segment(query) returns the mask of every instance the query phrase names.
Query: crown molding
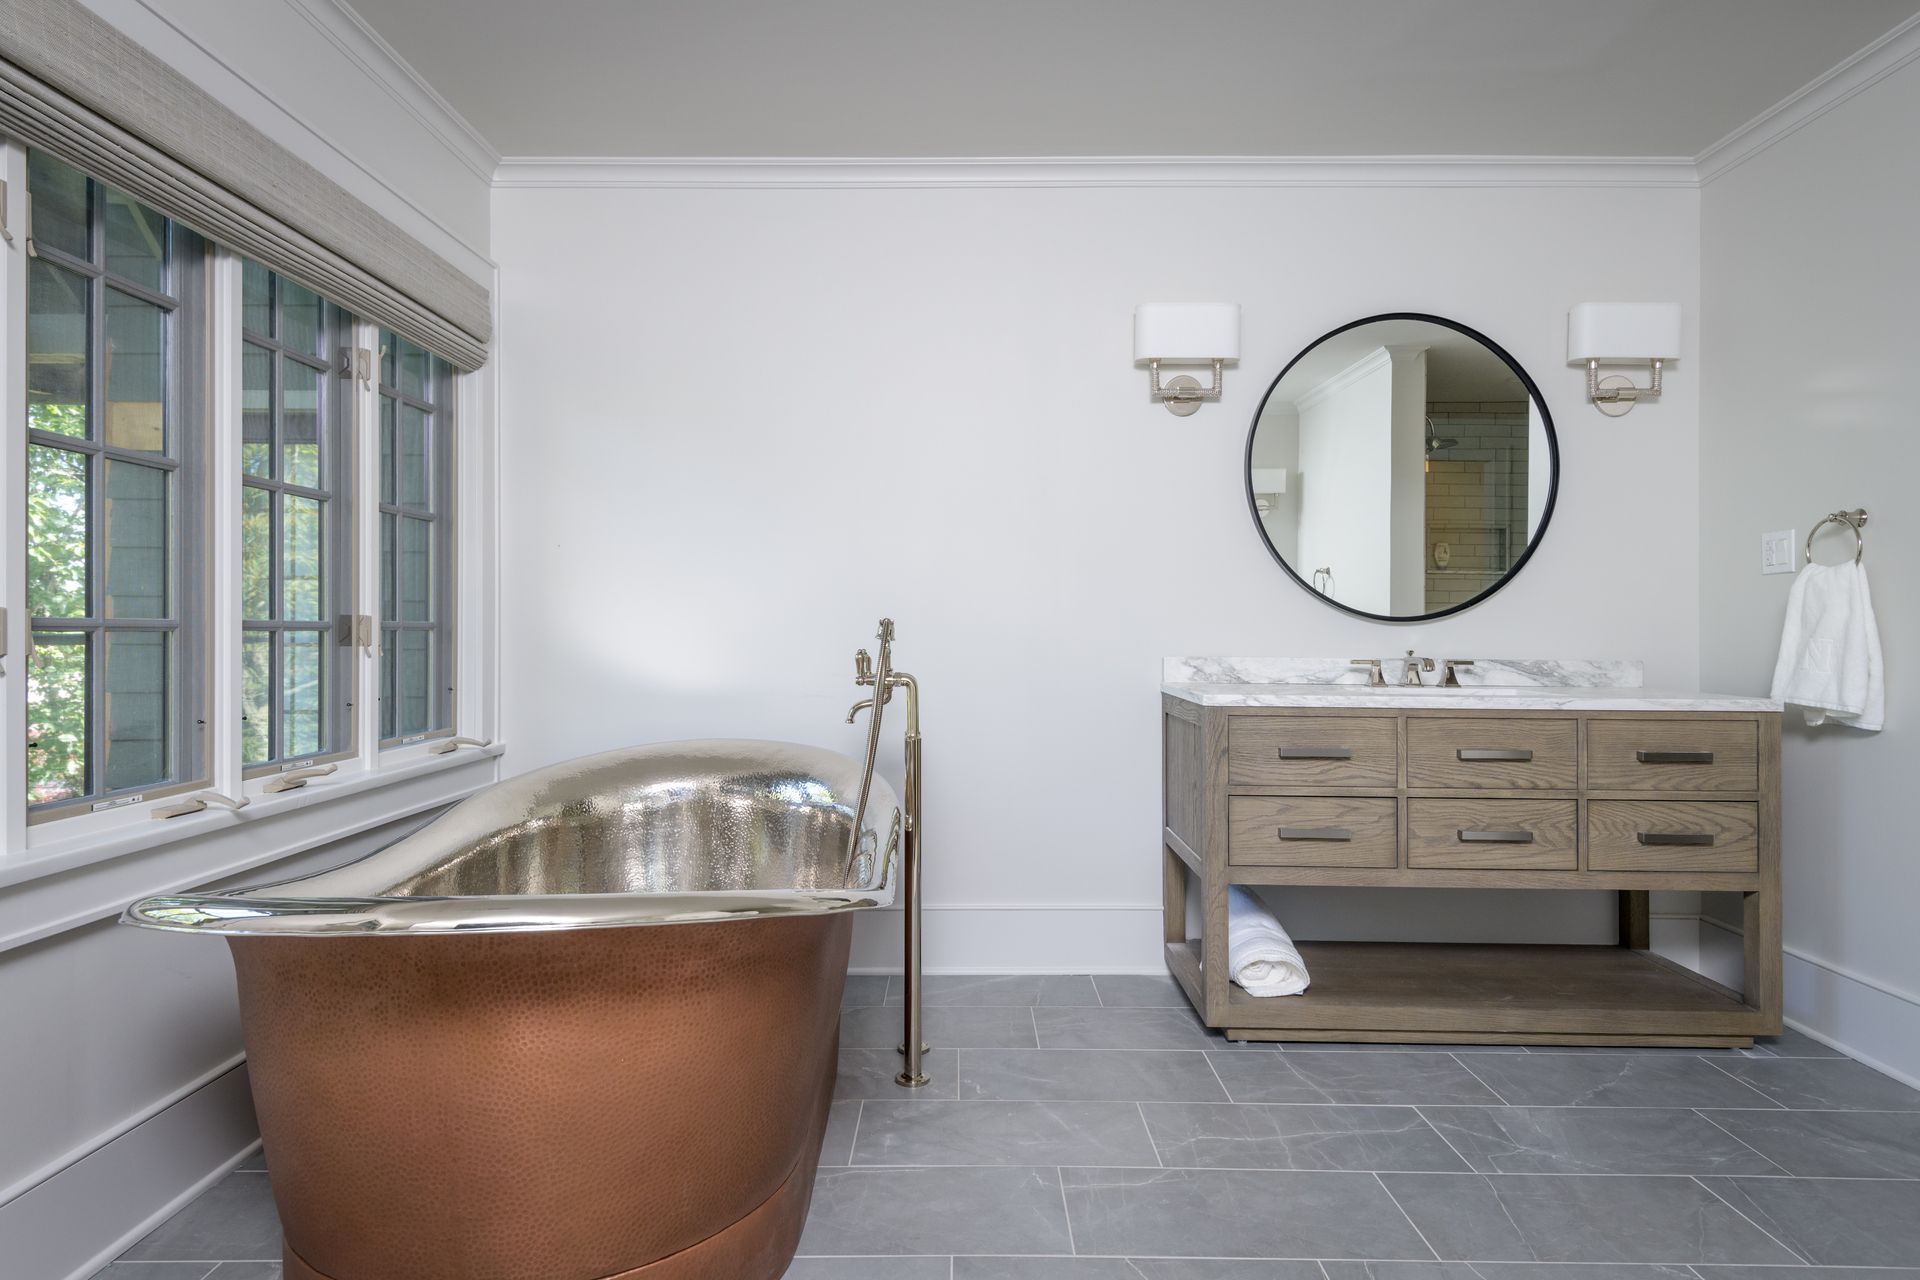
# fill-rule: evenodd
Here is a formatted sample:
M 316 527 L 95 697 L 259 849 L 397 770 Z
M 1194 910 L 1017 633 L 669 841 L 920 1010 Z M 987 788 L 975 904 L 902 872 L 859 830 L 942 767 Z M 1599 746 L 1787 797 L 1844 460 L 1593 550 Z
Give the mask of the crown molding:
M 491 182 L 501 160 L 500 153 L 397 52 L 346 0 L 284 0 L 287 6 L 305 19 L 398 105 L 443 143 L 454 156 L 484 182 Z
M 1695 161 L 1702 186 L 1732 170 L 1911 62 L 1920 55 L 1920 15 L 1916 15 L 1703 151 Z
M 779 189 L 1009 187 L 1041 188 L 1362 187 L 1695 187 L 1699 182 L 1690 157 L 1483 157 L 1473 156 L 912 158 L 534 157 L 503 157 L 492 178 L 498 188 Z

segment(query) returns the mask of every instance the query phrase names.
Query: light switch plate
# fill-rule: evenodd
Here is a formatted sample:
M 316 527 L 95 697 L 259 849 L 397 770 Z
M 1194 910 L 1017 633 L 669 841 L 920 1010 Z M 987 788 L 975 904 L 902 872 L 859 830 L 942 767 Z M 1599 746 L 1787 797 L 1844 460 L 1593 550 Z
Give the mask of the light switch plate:
M 1767 532 L 1762 536 L 1761 570 L 1762 575 L 1781 574 L 1791 574 L 1795 572 L 1793 554 L 1797 530 Z

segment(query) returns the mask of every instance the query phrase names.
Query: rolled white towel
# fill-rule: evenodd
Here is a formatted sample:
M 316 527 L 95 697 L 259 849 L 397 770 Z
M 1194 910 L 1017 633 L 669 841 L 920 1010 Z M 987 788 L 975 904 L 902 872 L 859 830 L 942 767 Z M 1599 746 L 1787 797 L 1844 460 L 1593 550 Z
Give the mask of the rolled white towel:
M 1274 915 L 1244 887 L 1233 884 L 1228 890 L 1228 962 L 1231 980 L 1256 997 L 1299 995 L 1308 988 L 1310 979 L 1300 953 Z

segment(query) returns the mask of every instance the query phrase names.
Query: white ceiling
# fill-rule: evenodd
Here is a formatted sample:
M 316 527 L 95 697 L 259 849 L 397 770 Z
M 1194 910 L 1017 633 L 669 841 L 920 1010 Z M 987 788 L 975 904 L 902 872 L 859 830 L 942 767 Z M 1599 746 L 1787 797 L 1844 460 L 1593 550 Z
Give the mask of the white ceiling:
M 1913 15 L 1920 0 L 1188 0 L 572 0 L 352 0 L 356 10 L 503 154 L 514 156 L 1207 156 L 1424 155 L 1693 156 Z

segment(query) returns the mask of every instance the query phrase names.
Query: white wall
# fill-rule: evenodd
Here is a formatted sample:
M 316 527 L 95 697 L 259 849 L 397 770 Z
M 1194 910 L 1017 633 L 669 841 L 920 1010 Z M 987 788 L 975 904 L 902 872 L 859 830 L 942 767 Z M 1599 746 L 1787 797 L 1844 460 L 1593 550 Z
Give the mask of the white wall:
M 1758 537 L 1765 531 L 1792 528 L 1801 539 L 1825 512 L 1863 506 L 1871 512 L 1866 559 L 1887 656 L 1887 729 L 1879 735 L 1832 727 L 1810 730 L 1790 711 L 1784 740 L 1787 1017 L 1910 1079 L 1920 1077 L 1920 948 L 1914 947 L 1913 910 L 1920 888 L 1911 795 L 1920 749 L 1920 680 L 1911 659 L 1920 625 L 1920 525 L 1914 521 L 1914 484 L 1920 470 L 1913 355 L 1920 346 L 1920 243 L 1914 236 L 1914 210 L 1920 207 L 1920 160 L 1911 141 L 1920 124 L 1920 64 L 1912 62 L 1711 181 L 1703 190 L 1703 347 L 1701 679 L 1708 689 L 1763 692 L 1769 684 L 1790 577 L 1759 575 Z M 1853 541 L 1830 527 L 1821 537 L 1821 559 L 1839 560 Z
M 422 789 L 409 782 L 363 801 L 337 802 L 325 821 L 275 820 L 311 833 L 296 839 L 254 824 L 217 838 L 147 852 L 0 890 L 0 1144 L 0 1271 L 38 1279 L 90 1274 L 133 1235 L 244 1150 L 254 1134 L 243 1074 L 233 1070 L 242 1050 L 230 968 L 222 945 L 120 929 L 110 921 L 132 897 L 198 887 L 245 862 L 252 883 L 343 860 L 380 842 L 383 816 L 421 808 L 426 794 L 443 798 L 462 785 L 450 777 Z M 415 90 L 378 65 L 378 49 L 323 0 L 89 0 L 91 7 L 194 78 L 204 88 L 475 278 L 489 283 L 489 168 Z M 470 787 L 493 775 L 492 761 L 477 761 L 457 771 Z M 275 850 L 307 850 L 296 861 L 263 862 Z M 43 938 L 37 924 L 50 918 L 62 926 Z
M 930 965 L 937 968 L 1159 968 L 1159 660 L 1170 653 L 1623 655 L 1644 658 L 1651 683 L 1686 689 L 1697 681 L 1696 377 L 1676 368 L 1662 401 L 1609 421 L 1585 404 L 1583 374 L 1563 363 L 1566 309 L 1591 297 L 1673 297 L 1697 315 L 1697 191 L 1671 188 L 1409 187 L 1393 188 L 584 189 L 500 187 L 494 198 L 494 247 L 513 338 L 502 368 L 506 694 L 516 770 L 623 743 L 706 735 L 775 736 L 857 749 L 850 657 L 883 612 L 899 622 L 898 660 L 925 684 Z M 1394 309 L 1441 313 L 1489 334 L 1537 376 L 1560 428 L 1565 462 L 1559 513 L 1525 574 L 1484 606 L 1432 625 L 1397 627 L 1355 621 L 1307 595 L 1275 566 L 1250 525 L 1241 470 L 1250 416 L 1272 377 L 1298 349 L 1344 321 Z M 1163 297 L 1234 300 L 1244 305 L 1243 357 L 1220 402 L 1182 420 L 1151 404 L 1126 339 L 1134 304 Z M 1338 894 L 1290 898 L 1290 924 L 1390 912 L 1409 930 L 1542 928 L 1610 940 L 1612 902 L 1536 894 L 1524 906 L 1444 893 L 1337 907 Z M 884 962 L 882 937 L 869 927 L 861 960 Z

